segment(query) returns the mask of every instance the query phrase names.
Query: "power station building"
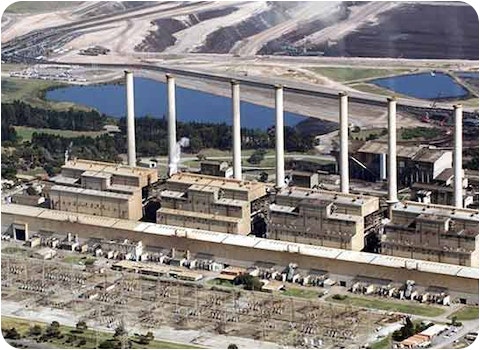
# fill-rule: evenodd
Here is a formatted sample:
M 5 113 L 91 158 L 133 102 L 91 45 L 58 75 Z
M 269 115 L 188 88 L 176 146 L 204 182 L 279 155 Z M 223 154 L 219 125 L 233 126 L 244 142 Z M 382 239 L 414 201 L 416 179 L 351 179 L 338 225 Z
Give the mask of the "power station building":
M 37 232 L 51 232 L 76 234 L 82 238 L 97 238 L 119 240 L 142 241 L 145 246 L 188 251 L 194 256 L 198 254 L 207 254 L 214 259 L 240 261 L 244 261 L 247 265 L 257 261 L 283 265 L 293 262 L 304 269 L 321 269 L 337 275 L 339 284 L 353 280 L 359 276 L 367 276 L 373 279 L 388 279 L 395 283 L 403 283 L 407 280 L 414 280 L 417 285 L 427 287 L 441 285 L 457 298 L 463 298 L 469 304 L 478 303 L 478 268 L 420 260 L 317 246 L 299 243 L 276 241 L 268 239 L 177 227 L 137 221 L 88 215 L 13 204 L 6 204 L 1 206 L 2 216 L 2 234 L 15 227 L 25 235 L 31 235 Z M 19 222 L 26 223 L 19 226 Z
M 318 245 L 328 247 L 359 251 L 364 248 L 365 233 L 376 226 L 379 220 L 376 214 L 379 209 L 379 199 L 375 197 L 293 187 L 281 190 L 276 194 L 275 203 L 270 205 L 269 231 L 269 238 L 273 239 Z
M 479 215 L 477 210 L 457 208 L 447 206 L 408 202 L 398 203 L 393 206 L 391 222 L 386 225 L 381 240 L 381 254 L 417 259 L 467 266 L 478 267 L 479 233 Z
M 61 174 L 50 179 L 56 184 L 51 186 L 48 192 L 51 209 L 124 219 L 138 220 L 142 218 L 142 191 L 154 182 L 158 181 L 158 176 L 156 170 L 136 167 L 130 167 L 101 162 L 75 159 L 67 162 L 61 169 Z
M 452 168 L 452 150 L 446 150 L 424 145 L 405 145 L 400 144 L 396 145 L 398 181 L 399 185 L 405 186 L 409 186 L 416 182 L 430 183 L 432 181 L 446 169 Z M 367 141 L 355 151 L 353 148 L 351 155 L 356 161 L 351 162 L 350 173 L 351 177 L 370 181 L 383 180 L 387 180 L 387 159 L 388 147 L 387 142 L 377 141 Z
M 259 210 L 266 198 L 266 185 L 261 183 L 214 177 L 205 175 L 185 173 L 179 173 L 171 176 L 167 181 L 164 190 L 160 193 L 161 201 L 161 207 L 157 212 L 157 223 L 190 228 L 202 229 L 220 232 L 245 235 L 250 233 L 252 220 Z
M 453 168 L 447 168 L 434 179 L 430 183 L 416 182 L 411 186 L 411 194 L 412 200 L 424 203 L 432 203 L 444 205 L 454 205 L 454 190 L 453 186 L 454 182 Z M 469 186 L 468 179 L 465 175 L 462 168 L 462 203 L 463 207 L 467 207 L 474 203 L 475 192 L 471 186 Z

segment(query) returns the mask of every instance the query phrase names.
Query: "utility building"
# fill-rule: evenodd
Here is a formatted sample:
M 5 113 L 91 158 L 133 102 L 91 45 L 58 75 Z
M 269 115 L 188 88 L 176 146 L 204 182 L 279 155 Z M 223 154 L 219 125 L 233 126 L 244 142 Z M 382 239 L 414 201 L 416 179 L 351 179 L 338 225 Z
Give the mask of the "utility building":
M 478 252 L 479 216 L 477 210 L 455 208 L 450 206 L 427 204 L 407 201 L 393 206 L 391 222 L 385 226 L 381 244 L 382 254 L 467 266 L 478 267 Z
M 312 190 L 303 188 L 291 187 L 277 193 L 275 203 L 270 205 L 269 238 L 273 239 L 318 245 L 328 247 L 361 251 L 364 247 L 365 234 L 377 227 L 380 219 L 378 215 L 379 198 L 319 190 Z
M 75 159 L 66 162 L 66 164 L 62 166 L 60 175 L 53 178 L 51 180 L 57 183 L 66 180 L 69 184 L 73 182 L 78 183 L 85 171 L 94 172 L 100 172 L 103 174 L 111 174 L 111 185 L 122 185 L 133 186 L 143 188 L 158 181 L 158 175 L 156 169 L 149 169 L 141 167 L 132 167 L 124 165 L 111 163 L 79 159 Z
M 155 169 L 149 169 L 125 166 L 108 163 L 77 159 L 68 162 L 62 167 L 61 174 L 50 179 L 56 184 L 49 189 L 50 206 L 52 209 L 124 219 L 139 220 L 143 217 L 142 204 L 142 190 L 146 191 L 149 185 L 159 179 Z
M 251 230 L 251 222 L 259 212 L 266 198 L 266 186 L 262 183 L 243 181 L 232 179 L 226 179 L 210 176 L 186 173 L 175 174 L 167 181 L 165 190 L 161 191 L 161 207 L 157 212 L 157 223 L 229 233 L 247 235 Z
M 416 182 L 411 186 L 411 199 L 423 203 L 432 203 L 444 205 L 454 205 L 454 190 L 453 186 L 454 182 L 454 172 L 452 168 L 447 168 L 441 173 L 430 183 Z M 464 175 L 464 171 L 462 168 L 462 206 L 467 207 L 473 203 L 475 194 L 473 187 L 468 185 L 468 178 Z
M 138 220 L 142 218 L 142 205 L 140 191 L 139 189 L 136 194 L 126 194 L 82 188 L 57 185 L 53 185 L 49 194 L 50 200 L 51 209 L 94 215 L 125 219 Z
M 402 186 L 409 186 L 416 182 L 430 183 L 446 169 L 452 167 L 452 151 L 423 145 L 417 146 L 404 145 L 396 144 L 397 164 L 397 172 L 398 184 Z M 387 160 L 388 146 L 386 142 L 378 141 L 368 141 L 350 155 L 356 160 L 351 163 L 350 177 L 371 181 L 386 180 L 388 175 L 387 168 Z
M 233 168 L 229 166 L 227 162 L 215 161 L 214 159 L 213 161 L 205 160 L 200 163 L 201 167 L 201 171 L 200 169 L 201 174 L 214 176 L 226 178 L 232 178 L 233 176 Z

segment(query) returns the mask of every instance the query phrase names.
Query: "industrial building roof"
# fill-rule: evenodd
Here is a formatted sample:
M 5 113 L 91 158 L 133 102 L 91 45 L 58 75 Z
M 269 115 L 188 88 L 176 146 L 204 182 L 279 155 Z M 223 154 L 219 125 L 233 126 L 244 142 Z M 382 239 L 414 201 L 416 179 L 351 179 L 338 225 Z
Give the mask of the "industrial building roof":
M 240 246 L 249 247 L 253 247 L 257 242 L 256 237 L 237 235 L 227 235 L 222 241 L 223 244 L 235 245 Z
M 112 177 L 112 175 L 113 174 L 102 171 L 98 171 L 86 170 L 88 171 L 84 171 L 81 175 L 83 177 L 87 177 L 102 178 L 107 179 Z
M 85 195 L 89 196 L 100 197 L 112 198 L 116 199 L 129 200 L 131 197 L 131 195 L 124 194 L 112 192 L 95 190 L 91 189 L 86 189 L 82 188 L 65 186 L 61 185 L 55 185 L 51 187 L 51 192 L 56 191 L 60 192 L 73 193 Z
M 260 238 L 236 235 L 202 230 L 190 229 L 166 225 L 140 222 L 135 222 L 136 226 L 133 231 L 149 233 L 165 236 L 177 235 L 179 231 L 186 232 L 188 239 L 199 240 L 218 240 L 223 244 L 231 244 L 247 246 L 252 246 L 257 249 L 261 249 L 273 251 L 284 251 L 322 258 L 344 261 L 351 261 L 389 267 L 416 269 L 416 270 L 434 273 L 441 275 L 448 275 L 474 279 L 479 279 L 479 269 L 477 268 L 398 257 L 386 256 L 372 253 L 356 252 L 334 248 L 321 247 L 298 243 L 278 241 Z M 60 221 L 70 221 L 103 227 L 112 227 L 128 220 L 101 217 L 83 214 L 65 212 L 14 204 L 4 204 L 1 208 L 2 214 L 7 214 L 34 217 L 42 217 Z
M 285 188 L 280 191 L 276 196 L 284 196 L 296 198 L 301 199 L 310 198 L 314 199 L 327 200 L 337 203 L 344 203 L 353 206 L 361 206 L 365 204 L 365 202 L 379 200 L 374 197 L 360 195 L 340 193 L 340 192 L 329 191 L 314 189 L 308 189 L 297 187 L 291 187 L 289 188 Z
M 357 151 L 363 153 L 382 154 L 388 154 L 388 145 L 386 141 L 366 141 Z M 408 146 L 397 144 L 397 156 L 402 157 L 408 158 L 412 158 L 416 154 L 418 150 L 418 146 Z
M 218 187 L 214 187 L 209 185 L 198 184 L 194 184 L 188 187 L 189 192 L 190 191 L 194 191 L 209 192 L 214 193 L 218 192 Z
M 446 154 L 448 153 L 452 154 L 452 151 L 450 150 L 439 149 L 431 147 L 423 147 L 418 149 L 418 152 L 414 155 L 413 160 L 421 162 L 429 163 L 433 163 L 435 162 Z
M 134 221 L 130 221 L 125 220 L 121 221 L 117 221 L 114 225 L 111 226 L 113 227 L 120 230 L 134 230 L 137 225 L 138 227 L 138 224 Z
M 235 179 L 220 178 L 201 174 L 185 173 L 174 174 L 167 182 L 176 183 L 182 183 L 186 185 L 192 185 L 207 186 L 215 188 L 221 188 L 226 190 L 247 192 L 251 200 L 255 199 L 266 194 L 266 188 L 265 184 L 257 182 L 235 180 Z M 196 186 L 195 189 L 199 189 Z
M 113 191 L 117 191 L 127 193 L 135 193 L 141 191 L 141 189 L 140 188 L 136 186 L 132 186 L 120 184 L 110 184 L 108 187 L 109 190 Z
M 317 208 L 324 208 L 332 204 L 332 201 L 319 198 L 315 198 L 309 197 L 310 198 L 305 198 L 301 200 L 300 205 L 305 206 Z
M 248 202 L 235 199 L 225 198 L 221 198 L 217 200 L 216 199 L 215 204 L 230 206 L 242 207 L 248 203 Z
M 420 334 L 423 335 L 430 337 L 431 337 L 435 336 L 449 328 L 447 325 L 443 325 L 435 324 L 422 331 Z
M 136 231 L 162 235 L 167 236 L 173 236 L 177 233 L 174 227 L 163 225 L 150 224 L 148 226 L 141 230 L 134 230 Z
M 416 218 L 418 222 L 419 221 L 424 222 L 443 223 L 444 223 L 451 219 L 448 217 L 439 215 L 422 213 Z
M 176 191 L 168 190 L 164 190 L 160 192 L 161 197 L 174 198 L 179 199 L 185 196 L 185 192 Z
M 302 245 L 300 248 L 300 253 L 306 255 L 323 257 L 332 259 L 336 259 L 341 253 L 341 251 L 337 249 L 333 249 L 325 247 L 320 246 L 308 245 Z
M 63 184 L 72 185 L 78 182 L 81 179 L 77 178 L 67 177 L 60 174 L 53 177 L 50 177 L 49 180 L 54 182 L 58 184 Z
M 142 167 L 132 167 L 120 164 L 80 159 L 74 159 L 67 162 L 61 169 L 74 169 L 88 171 L 98 172 L 100 171 L 114 174 L 118 174 L 132 176 L 145 176 L 155 174 L 157 176 L 156 169 L 150 169 Z
M 273 203 L 269 205 L 269 207 L 271 211 L 276 212 L 288 213 L 292 213 L 293 214 L 296 208 L 296 207 L 280 205 Z
M 196 230 L 195 232 L 192 232 L 188 230 L 184 230 L 186 231 L 186 237 L 203 241 L 218 243 L 221 243 L 225 238 L 211 231 Z
M 362 216 L 359 216 L 341 213 L 333 213 L 328 216 L 329 219 L 334 219 L 343 221 L 347 222 L 353 222 L 358 223 L 356 222 L 361 222 L 364 220 Z
M 209 219 L 219 221 L 224 221 L 228 222 L 237 223 L 242 220 L 241 218 L 237 218 L 220 215 L 211 214 L 207 213 L 195 212 L 181 210 L 177 209 L 173 209 L 162 207 L 160 208 L 159 208 L 157 212 L 164 213 L 168 215 L 174 215 L 192 217 L 196 218 Z
M 452 179 L 454 175 L 453 170 L 453 168 L 446 168 L 438 175 L 434 179 L 434 180 L 439 181 L 446 182 Z
M 472 221 L 479 222 L 479 213 L 477 210 L 462 208 L 454 208 L 450 206 L 439 205 L 435 204 L 428 204 L 417 202 L 409 201 L 405 201 L 394 204 L 393 210 L 393 216 L 395 219 L 395 212 L 405 212 L 419 215 L 422 214 L 433 214 L 441 216 L 445 216 L 449 217 L 453 219 L 457 219 L 467 221 Z
M 397 144 L 396 148 L 398 157 L 407 158 L 417 161 L 422 162 L 430 163 L 434 163 L 446 153 L 453 153 L 449 150 L 440 149 L 429 146 L 413 146 Z M 378 141 L 367 141 L 363 146 L 358 149 L 358 152 L 364 153 L 379 154 L 388 154 L 388 145 L 386 142 Z

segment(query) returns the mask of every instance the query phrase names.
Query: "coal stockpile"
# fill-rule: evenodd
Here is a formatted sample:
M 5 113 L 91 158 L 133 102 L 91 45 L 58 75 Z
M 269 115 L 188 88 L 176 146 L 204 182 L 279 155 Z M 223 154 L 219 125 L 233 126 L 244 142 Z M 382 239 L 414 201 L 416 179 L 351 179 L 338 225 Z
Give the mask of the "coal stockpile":
M 319 19 L 304 23 L 300 23 L 297 29 L 284 34 L 280 37 L 272 40 L 265 44 L 257 54 L 261 55 L 284 54 L 296 54 L 300 55 L 306 53 L 301 50 L 309 51 L 310 45 L 302 47 L 293 47 L 294 43 L 332 24 L 333 20 L 327 19 Z M 339 17 L 337 20 L 343 20 L 347 19 L 350 12 L 349 8 L 346 6 L 341 6 Z
M 204 21 L 210 19 L 229 15 L 238 9 L 237 7 L 227 7 L 229 8 L 218 9 L 203 11 L 197 14 L 196 15 L 199 21 Z
M 278 38 L 268 42 L 262 48 L 257 54 L 261 55 L 282 54 L 280 53 L 288 54 L 289 49 L 301 53 L 300 49 L 292 46 L 295 42 L 309 35 L 326 27 L 325 21 L 321 20 L 316 20 L 300 26 L 297 30 L 285 34 Z
M 271 9 L 267 10 L 249 18 L 236 25 L 221 28 L 209 34 L 206 39 L 205 44 L 197 49 L 196 52 L 203 53 L 229 53 L 229 52 L 237 42 L 259 33 L 288 19 L 283 10 L 279 5 L 273 4 Z
M 397 57 L 417 59 L 469 59 L 478 60 L 479 25 L 477 14 L 471 6 L 454 6 L 413 4 L 402 6 L 398 8 L 384 13 L 380 17 L 377 25 L 362 27 L 330 46 L 320 45 L 313 49 L 317 51 L 324 51 L 325 56 L 381 57 Z
M 140 44 L 135 47 L 135 51 L 156 51 L 160 52 L 164 50 L 168 47 L 175 44 L 176 39 L 172 34 L 176 32 L 184 29 L 188 27 L 184 22 L 175 19 L 165 18 L 151 22 L 157 26 L 157 30 L 151 32 Z
M 225 16 L 237 10 L 236 6 L 227 8 L 214 10 L 208 10 L 193 14 L 189 14 L 187 21 L 170 18 L 164 18 L 153 21 L 152 24 L 156 25 L 157 29 L 155 31 L 151 31 L 147 37 L 140 44 L 135 47 L 135 51 L 154 51 L 161 52 L 170 46 L 174 45 L 177 40 L 173 34 L 204 21 L 218 17 Z

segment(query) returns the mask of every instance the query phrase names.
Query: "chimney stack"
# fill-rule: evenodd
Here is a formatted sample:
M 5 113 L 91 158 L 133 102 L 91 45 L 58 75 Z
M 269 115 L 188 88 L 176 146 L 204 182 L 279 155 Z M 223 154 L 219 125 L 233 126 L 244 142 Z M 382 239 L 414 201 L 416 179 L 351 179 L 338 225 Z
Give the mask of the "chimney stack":
M 462 208 L 463 206 L 462 166 L 462 148 L 463 150 L 462 141 L 462 118 L 463 110 L 462 105 L 458 104 L 454 106 L 454 121 L 455 125 L 454 130 L 454 151 L 453 155 L 454 185 L 454 206 L 457 208 Z
M 342 193 L 349 193 L 349 170 L 348 161 L 349 157 L 348 152 L 348 96 L 346 92 L 340 92 L 339 95 L 339 102 L 340 134 L 340 189 Z
M 398 202 L 397 193 L 397 177 L 396 136 L 396 97 L 387 98 L 388 104 L 388 198 L 387 203 L 391 205 Z
M 276 145 L 276 188 L 283 188 L 285 185 L 284 155 L 284 117 L 283 94 L 283 85 L 275 85 L 275 104 L 276 114 L 275 123 Z
M 128 158 L 128 165 L 132 167 L 136 166 L 136 161 L 135 138 L 135 127 L 134 104 L 134 84 L 133 73 L 130 71 L 125 71 L 126 90 L 127 110 L 127 144 L 128 152 L 127 150 Z
M 234 178 L 237 180 L 242 180 L 241 157 L 241 132 L 240 109 L 240 91 L 239 82 L 232 80 L 231 83 L 232 105 L 233 129 L 233 162 Z
M 175 90 L 175 79 L 171 74 L 166 74 L 167 84 L 167 101 L 168 109 L 167 113 L 168 127 L 168 156 L 169 172 L 169 176 L 173 175 L 170 167 L 174 160 L 175 156 L 176 142 L 177 144 L 176 135 L 176 113 Z

